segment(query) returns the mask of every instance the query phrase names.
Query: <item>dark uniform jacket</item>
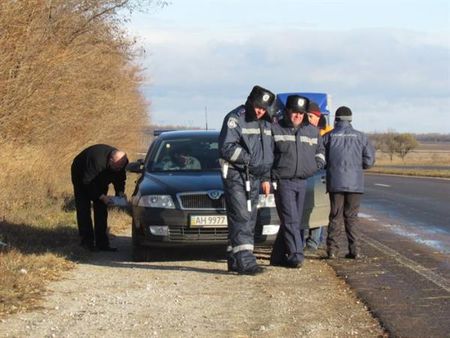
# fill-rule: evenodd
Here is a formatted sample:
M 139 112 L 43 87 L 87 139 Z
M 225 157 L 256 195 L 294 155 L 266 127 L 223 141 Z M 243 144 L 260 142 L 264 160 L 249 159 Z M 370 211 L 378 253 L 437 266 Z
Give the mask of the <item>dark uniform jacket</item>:
M 363 170 L 372 167 L 375 162 L 375 150 L 365 134 L 354 129 L 349 121 L 337 121 L 333 130 L 323 136 L 326 150 L 327 168 L 327 192 L 345 192 L 364 193 L 364 179 Z
M 246 114 L 245 106 L 241 105 L 232 111 L 224 118 L 224 122 L 220 133 L 219 140 L 220 157 L 231 164 L 231 167 L 242 172 L 248 164 L 250 173 L 255 176 L 264 180 L 270 181 L 270 171 L 273 161 L 273 146 L 271 132 L 271 123 L 263 119 L 259 119 L 248 117 L 252 114 Z
M 108 145 L 98 144 L 87 148 L 74 158 L 71 169 L 72 177 L 72 183 L 76 186 L 85 188 L 88 192 L 91 199 L 93 200 L 97 199 L 103 194 L 107 192 L 107 188 L 110 183 L 113 183 L 117 195 L 120 192 L 124 192 L 126 176 L 125 168 L 119 171 L 114 171 L 108 168 L 109 159 L 112 152 L 115 148 Z
M 319 129 L 308 123 L 302 123 L 297 129 L 293 127 L 292 123 L 286 115 L 284 118 L 272 125 L 272 129 L 274 141 L 274 162 L 272 170 L 272 179 L 283 179 L 300 178 L 305 179 L 313 175 L 318 170 L 323 168 L 325 164 L 325 151 Z

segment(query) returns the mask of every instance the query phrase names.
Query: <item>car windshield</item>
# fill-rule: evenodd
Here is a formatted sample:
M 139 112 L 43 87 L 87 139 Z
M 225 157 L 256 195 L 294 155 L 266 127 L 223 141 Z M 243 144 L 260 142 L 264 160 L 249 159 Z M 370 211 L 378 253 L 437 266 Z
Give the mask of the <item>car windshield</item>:
M 147 170 L 151 172 L 156 171 L 163 172 L 186 171 L 208 171 L 220 169 L 219 161 L 218 142 L 217 137 L 204 137 L 180 138 L 169 140 L 163 140 L 154 153 L 153 159 L 150 160 Z

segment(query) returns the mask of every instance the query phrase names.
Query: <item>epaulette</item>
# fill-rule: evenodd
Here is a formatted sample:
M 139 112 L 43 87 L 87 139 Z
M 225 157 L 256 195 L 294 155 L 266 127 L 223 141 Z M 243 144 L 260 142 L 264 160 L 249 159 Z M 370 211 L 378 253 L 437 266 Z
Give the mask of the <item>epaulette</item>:
M 245 107 L 242 107 L 235 113 L 239 116 L 245 116 Z

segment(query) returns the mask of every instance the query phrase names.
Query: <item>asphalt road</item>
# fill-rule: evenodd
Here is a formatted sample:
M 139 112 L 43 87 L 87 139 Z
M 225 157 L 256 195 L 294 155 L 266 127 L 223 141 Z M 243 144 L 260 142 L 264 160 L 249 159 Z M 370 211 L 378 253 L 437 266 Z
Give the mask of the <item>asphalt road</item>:
M 366 188 L 361 209 L 360 218 L 361 242 L 364 259 L 357 261 L 340 258 L 334 261 L 329 261 L 339 275 L 351 285 L 392 336 L 407 337 L 448 337 L 450 329 L 450 180 L 378 175 L 366 175 Z M 346 243 L 343 239 L 341 257 L 346 254 Z
M 391 218 L 399 219 L 413 226 L 422 226 L 427 228 L 445 231 L 450 235 L 450 180 L 427 178 L 420 178 L 401 176 L 377 175 L 370 174 L 365 176 L 365 193 L 362 206 L 366 208 L 385 215 Z

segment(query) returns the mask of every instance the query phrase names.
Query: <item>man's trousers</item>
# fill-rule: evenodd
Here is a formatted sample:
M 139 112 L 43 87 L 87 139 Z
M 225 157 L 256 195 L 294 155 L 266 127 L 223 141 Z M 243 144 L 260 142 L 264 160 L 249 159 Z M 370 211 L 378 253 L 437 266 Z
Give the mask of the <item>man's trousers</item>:
M 275 192 L 277 209 L 281 223 L 279 231 L 272 249 L 271 260 L 271 265 L 286 265 L 295 266 L 302 263 L 304 259 L 303 248 L 303 240 L 301 230 L 302 219 L 307 183 L 306 179 L 295 178 L 293 179 L 282 179 L 277 182 L 277 189 Z
M 332 252 L 336 254 L 339 250 L 339 246 L 338 241 L 342 233 L 342 228 L 345 227 L 346 237 L 347 235 L 349 253 L 354 255 L 359 253 L 358 233 L 356 229 L 358 222 L 358 215 L 362 193 L 340 192 L 329 192 L 330 204 L 330 208 L 328 233 L 327 244 L 327 251 Z
M 245 174 L 231 168 L 228 172 L 227 178 L 223 180 L 224 186 L 227 209 L 229 248 L 228 246 L 228 263 L 229 269 L 242 272 L 252 268 L 257 265 L 256 258 L 253 253 L 255 229 L 257 213 L 257 204 L 259 196 L 259 192 L 260 180 L 252 176 L 250 178 L 250 183 L 251 189 L 250 193 L 251 207 L 251 213 L 247 209 L 247 197 L 245 189 Z
M 107 207 L 102 201 L 97 199 L 93 201 L 94 221 L 94 227 L 93 225 L 91 215 L 91 200 L 87 187 L 74 185 L 74 193 L 76 209 L 77 221 L 80 236 L 83 244 L 90 246 L 94 246 L 94 242 L 97 247 L 104 247 L 109 245 L 109 241 L 107 235 L 107 218 L 108 214 Z M 106 194 L 107 188 L 104 193 Z

